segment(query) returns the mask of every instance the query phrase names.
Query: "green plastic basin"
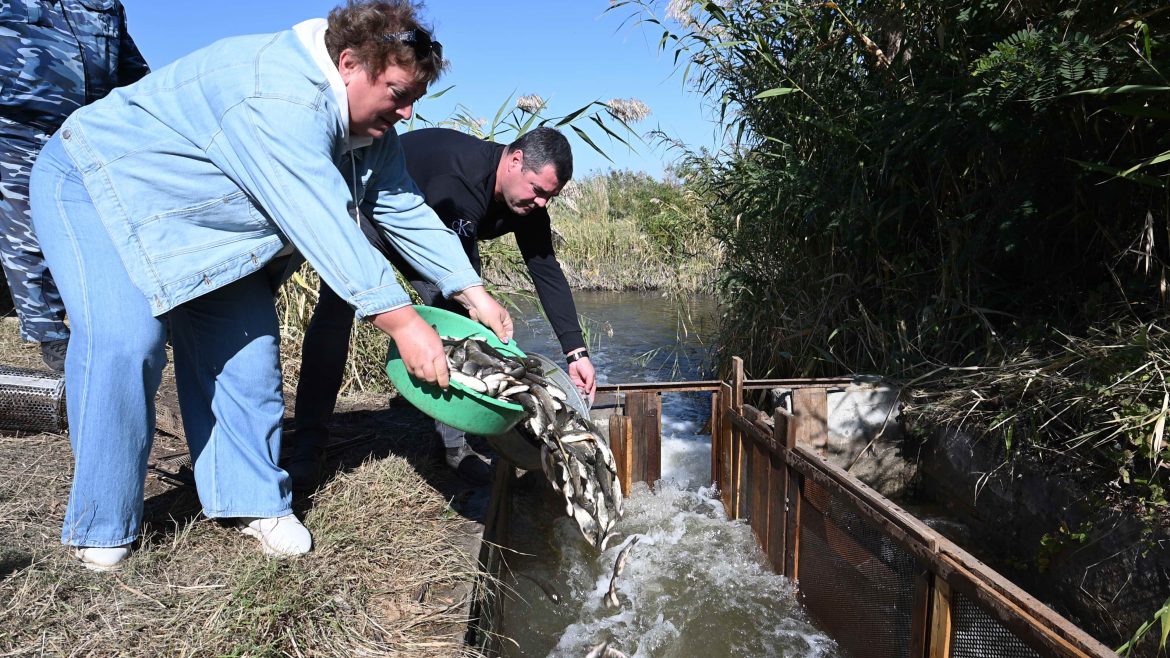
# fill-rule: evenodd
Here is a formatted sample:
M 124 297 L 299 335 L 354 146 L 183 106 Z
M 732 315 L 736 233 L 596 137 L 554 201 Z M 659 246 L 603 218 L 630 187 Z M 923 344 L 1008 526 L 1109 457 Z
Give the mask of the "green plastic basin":
M 408 373 L 395 344 L 391 340 L 386 367 L 386 373 L 399 392 L 416 407 L 436 420 L 469 433 L 485 436 L 495 436 L 505 433 L 527 416 L 521 405 L 501 401 L 469 389 L 451 380 L 446 390 L 418 379 Z M 481 338 L 501 352 L 519 358 L 525 358 L 525 353 L 512 344 L 505 345 L 488 329 L 475 321 L 439 308 L 415 305 L 414 309 L 440 336 L 461 339 L 474 336 Z

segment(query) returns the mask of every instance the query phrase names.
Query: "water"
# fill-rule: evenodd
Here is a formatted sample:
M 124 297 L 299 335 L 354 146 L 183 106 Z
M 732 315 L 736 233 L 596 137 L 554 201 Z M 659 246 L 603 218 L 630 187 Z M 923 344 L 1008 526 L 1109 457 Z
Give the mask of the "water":
M 794 599 L 790 582 L 772 573 L 748 526 L 728 521 L 710 485 L 709 394 L 669 394 L 663 396 L 663 479 L 653 491 L 641 483 L 632 491 L 612 545 L 599 555 L 585 543 L 541 473 L 525 474 L 514 500 L 511 545 L 519 552 L 506 555 L 503 633 L 516 643 L 504 643 L 505 657 L 580 657 L 604 640 L 632 657 L 733 656 L 836 656 L 835 643 L 809 623 Z M 702 337 L 712 329 L 715 308 L 705 299 L 671 300 L 648 294 L 580 293 L 575 296 L 580 314 L 587 316 L 593 335 L 589 345 L 601 383 L 704 379 L 707 349 Z M 519 303 L 517 341 L 520 348 L 556 357 L 561 352 L 533 304 Z M 619 606 L 611 609 L 604 602 L 618 552 L 634 537 L 639 538 L 616 585 Z

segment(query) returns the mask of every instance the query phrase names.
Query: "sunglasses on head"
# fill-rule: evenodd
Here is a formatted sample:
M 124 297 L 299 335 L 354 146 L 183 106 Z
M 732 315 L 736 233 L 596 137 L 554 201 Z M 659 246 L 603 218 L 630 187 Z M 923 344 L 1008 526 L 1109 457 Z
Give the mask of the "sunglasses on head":
M 438 60 L 442 60 L 442 44 L 432 39 L 431 35 L 423 29 L 417 29 L 386 34 L 381 37 L 382 42 L 395 43 L 403 43 L 412 45 L 418 58 L 423 58 L 434 55 Z

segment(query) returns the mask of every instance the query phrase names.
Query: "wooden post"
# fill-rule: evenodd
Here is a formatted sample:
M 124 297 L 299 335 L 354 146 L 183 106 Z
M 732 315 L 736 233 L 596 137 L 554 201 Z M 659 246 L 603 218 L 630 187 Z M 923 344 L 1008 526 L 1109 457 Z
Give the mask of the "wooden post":
M 711 395 L 711 409 L 709 425 L 711 434 L 710 448 L 711 452 L 711 462 L 710 479 L 719 490 L 723 489 L 720 480 L 720 471 L 722 463 L 722 455 L 723 451 L 720 415 L 721 411 L 721 394 L 718 390 Z
M 785 552 L 784 575 L 792 580 L 798 579 L 800 536 L 800 524 L 802 477 L 798 471 L 790 465 L 786 464 L 786 478 L 785 492 L 787 509 L 785 529 Z M 786 425 L 785 440 L 785 452 L 790 451 L 795 448 L 798 431 L 798 423 L 789 421 Z M 794 403 L 796 392 L 794 391 Z
M 629 392 L 626 397 L 626 414 L 631 418 L 633 425 L 633 447 L 632 451 L 633 475 L 634 481 L 644 481 L 651 486 L 661 478 L 661 398 L 657 391 Z
M 630 452 L 633 431 L 631 419 L 627 416 L 621 415 L 614 415 L 609 418 L 609 425 L 610 447 L 613 454 L 618 473 L 618 479 L 624 494 L 628 496 L 632 485 L 632 468 Z
M 729 518 L 734 518 L 733 500 L 735 487 L 734 468 L 734 457 L 735 451 L 731 413 L 733 401 L 733 389 L 727 384 L 721 384 L 719 396 L 721 405 L 719 420 L 719 427 L 721 454 L 719 464 L 718 485 L 725 512 Z
M 914 581 L 914 589 L 912 598 L 909 657 L 914 658 L 927 658 L 927 649 L 929 641 L 929 629 L 933 574 L 928 569 L 920 569 Z
M 507 459 L 497 459 L 493 465 L 490 495 L 478 560 L 480 569 L 479 583 L 483 593 L 473 599 L 469 613 L 470 621 L 464 641 L 478 648 L 484 655 L 499 656 L 502 649 L 500 636 L 496 631 L 501 623 L 502 605 L 501 580 L 504 570 L 502 550 L 510 544 L 510 515 L 513 489 L 516 481 L 515 469 Z
M 753 440 L 751 465 L 752 469 L 751 477 L 752 483 L 749 517 L 761 548 L 767 553 L 770 539 L 769 531 L 770 477 L 770 454 L 765 445 Z
M 775 573 L 784 573 L 785 563 L 785 533 L 787 522 L 787 513 L 786 494 L 788 466 L 782 458 L 775 454 L 769 454 L 768 503 L 768 522 L 766 551 Z M 773 438 L 777 446 L 784 448 L 787 444 L 787 417 L 778 411 L 773 414 L 774 423 Z
M 734 519 L 744 518 L 746 514 L 746 505 L 744 500 L 747 489 L 748 456 L 745 444 L 747 440 L 739 430 L 732 425 L 731 429 L 732 463 L 732 494 L 730 516 Z M 742 415 L 743 395 L 743 385 L 745 378 L 742 358 L 735 356 L 733 360 L 731 409 L 736 415 Z
M 796 443 L 807 447 L 816 451 L 822 455 L 826 454 L 828 443 L 828 416 L 827 393 L 825 388 L 798 388 L 793 391 L 793 412 L 796 432 L 795 439 Z
M 928 638 L 928 658 L 949 658 L 951 653 L 951 627 L 952 623 L 951 606 L 951 590 L 949 584 L 941 578 L 935 577 L 933 583 L 931 601 L 930 628 Z

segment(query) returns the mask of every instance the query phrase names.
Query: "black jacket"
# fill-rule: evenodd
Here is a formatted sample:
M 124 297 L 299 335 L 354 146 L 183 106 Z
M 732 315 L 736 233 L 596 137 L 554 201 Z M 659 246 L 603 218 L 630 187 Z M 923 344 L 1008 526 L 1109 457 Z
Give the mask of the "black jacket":
M 400 138 L 405 154 L 409 173 L 441 220 L 460 237 L 470 261 L 478 273 L 482 270 L 478 241 L 493 239 L 509 233 L 515 234 L 517 244 L 534 283 L 537 295 L 565 353 L 585 346 L 570 289 L 553 249 L 550 217 L 545 209 L 539 208 L 524 216 L 517 215 L 500 202 L 493 199 L 497 168 L 505 149 L 504 145 L 483 140 L 452 129 L 430 128 L 403 133 Z

